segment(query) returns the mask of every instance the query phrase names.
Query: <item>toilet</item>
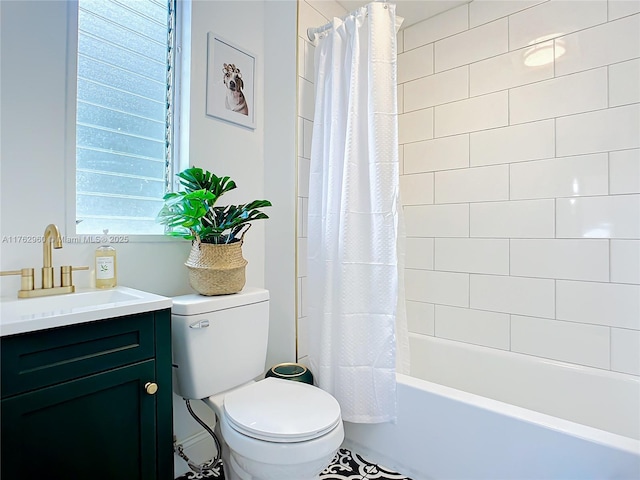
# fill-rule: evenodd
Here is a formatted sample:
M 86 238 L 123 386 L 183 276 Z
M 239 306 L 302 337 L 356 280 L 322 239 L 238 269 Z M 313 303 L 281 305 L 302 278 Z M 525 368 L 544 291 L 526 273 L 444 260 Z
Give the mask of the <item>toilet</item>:
M 265 372 L 269 321 L 269 291 L 262 289 L 245 287 L 240 293 L 218 296 L 186 295 L 173 298 L 172 317 L 172 343 L 176 393 L 186 399 L 200 399 L 214 411 L 218 419 L 216 430 L 220 436 L 226 478 L 232 480 L 315 480 L 321 471 L 328 466 L 344 439 L 344 434 L 339 404 L 330 394 L 314 386 L 299 382 L 270 377 L 255 381 Z

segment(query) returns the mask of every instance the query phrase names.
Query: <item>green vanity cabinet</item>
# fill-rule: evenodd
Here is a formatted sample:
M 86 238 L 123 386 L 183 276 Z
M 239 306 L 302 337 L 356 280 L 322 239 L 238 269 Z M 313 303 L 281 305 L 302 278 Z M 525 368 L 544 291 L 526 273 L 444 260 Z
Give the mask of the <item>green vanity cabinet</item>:
M 1 435 L 0 478 L 21 480 L 46 478 L 72 480 L 78 479 L 131 480 L 173 479 L 171 352 L 170 309 L 3 337 L 0 341 L 1 371 Z

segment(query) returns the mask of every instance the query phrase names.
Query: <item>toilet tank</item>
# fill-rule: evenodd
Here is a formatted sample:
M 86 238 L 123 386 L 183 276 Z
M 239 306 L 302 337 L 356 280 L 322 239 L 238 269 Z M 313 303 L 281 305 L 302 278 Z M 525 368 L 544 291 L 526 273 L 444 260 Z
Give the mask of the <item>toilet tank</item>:
M 175 375 L 174 390 L 184 398 L 199 399 L 213 395 L 246 383 L 264 373 L 267 349 L 269 317 L 269 292 L 263 289 L 253 288 L 245 288 L 239 293 L 220 296 L 185 295 L 173 298 L 172 317 L 172 342 L 174 371 Z

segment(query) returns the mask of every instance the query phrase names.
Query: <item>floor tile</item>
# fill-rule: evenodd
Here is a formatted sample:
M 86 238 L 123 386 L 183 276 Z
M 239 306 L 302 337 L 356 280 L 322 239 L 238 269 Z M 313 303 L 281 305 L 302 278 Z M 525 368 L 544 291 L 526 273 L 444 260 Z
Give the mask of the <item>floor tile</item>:
M 373 480 L 377 479 L 382 480 L 411 480 L 410 478 L 381 466 L 368 461 L 358 454 L 346 449 L 340 449 L 329 466 L 320 474 L 320 480 Z
M 344 449 L 340 449 L 336 454 L 330 465 L 320 474 L 320 480 L 361 480 L 365 479 L 366 472 L 360 470 L 367 465 L 360 460 L 360 457 L 354 454 L 350 450 Z
M 175 480 L 195 480 L 210 479 L 225 480 L 225 476 L 221 461 L 217 464 L 212 465 L 211 461 L 202 467 L 206 468 L 201 473 L 193 472 L 188 472 L 176 478 Z
M 411 480 L 410 478 L 381 466 L 368 461 L 358 454 L 346 449 L 340 449 L 334 457 L 331 463 L 319 476 L 319 480 Z M 217 471 L 206 471 L 202 473 L 189 472 L 177 478 L 176 480 L 196 480 L 212 478 L 224 480 L 224 473 Z

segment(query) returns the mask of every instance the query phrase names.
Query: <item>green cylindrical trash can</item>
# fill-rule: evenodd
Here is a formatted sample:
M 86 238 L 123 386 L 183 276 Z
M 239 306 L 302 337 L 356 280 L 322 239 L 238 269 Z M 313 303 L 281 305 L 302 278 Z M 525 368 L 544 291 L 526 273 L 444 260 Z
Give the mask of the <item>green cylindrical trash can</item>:
M 265 378 L 272 377 L 296 381 L 313 385 L 313 376 L 310 370 L 304 365 L 296 363 L 281 363 L 270 368 L 265 375 Z

